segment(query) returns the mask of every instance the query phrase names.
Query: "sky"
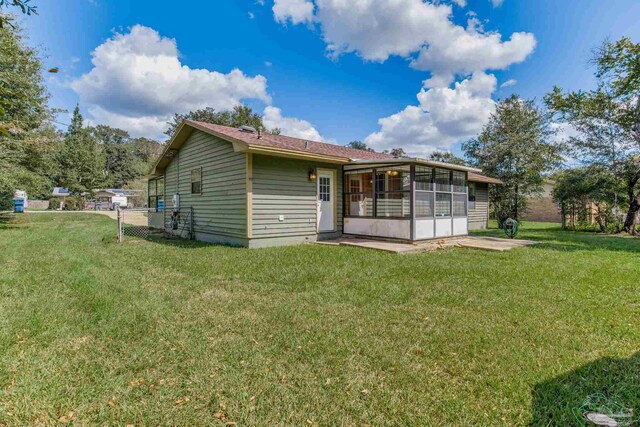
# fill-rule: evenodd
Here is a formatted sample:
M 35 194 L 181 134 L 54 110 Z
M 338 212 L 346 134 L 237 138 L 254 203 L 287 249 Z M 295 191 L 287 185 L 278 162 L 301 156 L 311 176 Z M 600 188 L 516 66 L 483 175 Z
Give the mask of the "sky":
M 163 140 L 167 121 L 175 114 L 209 106 L 221 111 L 243 102 L 262 115 L 266 128 L 281 128 L 283 134 L 341 144 L 362 140 L 377 151 L 401 146 L 410 155 L 425 156 L 436 149 L 460 154 L 461 143 L 477 135 L 494 110 L 496 101 L 514 94 L 539 100 L 556 85 L 566 90 L 591 89 L 595 84 L 589 60 L 592 50 L 608 38 L 615 40 L 625 35 L 640 42 L 640 2 L 636 0 L 360 0 L 214 0 L 186 3 L 158 0 L 59 0 L 37 2 L 39 15 L 19 18 L 30 43 L 43 51 L 45 68 L 59 67 L 60 73 L 45 75 L 52 107 L 71 111 L 77 102 L 89 124 L 104 124 L 125 129 L 133 135 Z M 69 113 L 58 114 L 60 126 L 69 122 Z

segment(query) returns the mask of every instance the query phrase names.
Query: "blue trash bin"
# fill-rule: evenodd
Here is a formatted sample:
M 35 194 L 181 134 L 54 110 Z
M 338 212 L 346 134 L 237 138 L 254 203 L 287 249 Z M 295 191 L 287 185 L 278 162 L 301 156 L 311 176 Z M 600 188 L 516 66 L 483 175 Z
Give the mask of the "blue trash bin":
M 22 198 L 14 198 L 13 200 L 14 208 L 14 212 L 17 213 L 22 213 L 24 212 L 24 208 L 25 200 Z

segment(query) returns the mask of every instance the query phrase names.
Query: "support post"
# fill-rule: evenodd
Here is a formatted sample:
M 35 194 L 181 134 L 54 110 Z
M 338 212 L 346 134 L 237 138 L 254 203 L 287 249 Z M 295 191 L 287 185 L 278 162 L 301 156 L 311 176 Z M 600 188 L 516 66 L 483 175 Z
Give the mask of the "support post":
M 117 222 L 118 230 L 117 239 L 118 243 L 122 243 L 123 239 L 123 213 L 120 207 L 118 205 L 116 208 L 117 218 Z

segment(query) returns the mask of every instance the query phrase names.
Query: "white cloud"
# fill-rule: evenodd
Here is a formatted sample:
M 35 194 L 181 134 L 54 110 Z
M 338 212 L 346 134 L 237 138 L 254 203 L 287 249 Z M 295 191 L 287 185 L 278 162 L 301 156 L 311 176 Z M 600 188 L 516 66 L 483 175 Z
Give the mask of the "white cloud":
M 513 79 L 509 79 L 500 85 L 501 88 L 505 88 L 509 87 L 514 86 L 518 83 L 517 80 Z
M 508 41 L 502 41 L 501 35 L 496 32 L 485 32 L 476 17 L 470 17 L 466 29 L 460 26 L 451 26 L 438 38 L 421 49 L 417 57 L 412 62 L 412 67 L 421 70 L 429 71 L 433 74 L 431 79 L 424 83 L 428 86 L 436 86 L 449 83 L 457 75 L 464 75 L 480 71 L 500 69 L 504 69 L 512 64 L 523 62 L 533 51 L 536 45 L 535 37 L 529 33 L 513 33 Z
M 442 86 L 450 84 L 456 76 L 493 69 L 503 69 L 512 64 L 522 62 L 534 49 L 537 43 L 532 33 L 516 32 L 503 42 L 500 32 L 486 32 L 477 18 L 472 14 L 465 27 L 454 24 L 451 5 L 438 2 L 431 3 L 420 0 L 397 0 L 391 1 L 363 0 L 315 0 L 315 4 L 308 0 L 276 0 L 273 9 L 277 22 L 286 23 L 289 19 L 293 24 L 313 21 L 319 23 L 329 54 L 335 58 L 345 53 L 354 52 L 366 60 L 383 62 L 393 55 L 411 59 L 411 66 L 417 69 L 431 72 L 432 78 L 425 83 L 430 86 Z M 466 0 L 453 0 L 459 5 L 466 4 Z
M 490 95 L 496 90 L 497 80 L 493 74 L 477 73 L 471 77 L 455 84 L 453 88 L 443 87 L 421 90 L 418 96 L 419 106 L 412 105 L 397 113 L 379 120 L 380 131 L 371 134 L 364 141 L 377 151 L 401 146 L 409 155 L 424 156 L 435 150 L 447 150 L 456 143 L 474 136 L 480 131 L 495 109 L 495 104 Z
M 324 140 L 320 134 L 310 122 L 301 119 L 290 117 L 283 117 L 281 109 L 271 106 L 267 106 L 264 111 L 263 122 L 267 129 L 280 128 L 283 135 L 315 141 L 322 141 Z
M 270 67 L 273 65 L 272 62 L 268 61 L 265 61 L 264 64 L 265 66 Z
M 490 0 L 494 8 L 497 7 L 501 6 L 503 4 L 504 0 Z
M 272 9 L 276 20 L 282 24 L 286 24 L 288 20 L 295 24 L 303 23 L 312 21 L 313 18 L 314 6 L 313 2 L 309 0 L 275 0 L 274 5 Z
M 253 12 L 249 11 L 248 14 L 249 19 L 251 19 L 251 20 L 255 18 L 255 16 Z
M 452 3 L 465 8 L 467 0 L 434 1 L 420 0 L 312 0 L 299 0 L 307 5 L 306 16 L 296 18 L 300 22 L 312 22 L 318 25 L 330 56 L 336 58 L 343 54 L 354 53 L 368 61 L 384 62 L 391 56 L 399 56 L 408 59 L 412 68 L 430 73 L 430 77 L 424 81 L 424 87 L 417 96 L 419 104 L 408 106 L 399 112 L 379 120 L 380 130 L 368 136 L 365 141 L 377 150 L 401 147 L 414 155 L 424 155 L 436 149 L 448 149 L 454 144 L 476 135 L 487 121 L 495 106 L 492 96 L 497 87 L 497 79 L 487 70 L 503 70 L 513 64 L 522 62 L 535 50 L 536 40 L 532 33 L 516 32 L 506 37 L 496 31 L 488 31 L 472 11 L 464 27 L 453 22 Z M 276 15 L 276 21 L 297 23 L 288 15 Z M 502 2 L 493 0 L 495 6 Z
M 157 137 L 165 127 L 165 122 L 176 112 L 184 112 L 209 106 L 219 110 L 231 108 L 245 99 L 257 99 L 269 104 L 271 100 L 267 92 L 267 82 L 265 77 L 258 75 L 251 77 L 236 68 L 226 74 L 205 69 L 193 69 L 181 63 L 175 39 L 162 37 L 156 30 L 136 24 L 128 33 L 115 35 L 96 48 L 92 54 L 93 69 L 72 82 L 70 87 L 79 94 L 81 103 L 87 106 L 95 121 L 129 130 L 134 135 Z

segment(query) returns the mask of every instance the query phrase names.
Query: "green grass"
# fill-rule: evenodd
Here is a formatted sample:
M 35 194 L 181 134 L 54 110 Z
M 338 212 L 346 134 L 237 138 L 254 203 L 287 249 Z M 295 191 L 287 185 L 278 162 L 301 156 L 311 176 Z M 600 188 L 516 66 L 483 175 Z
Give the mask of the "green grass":
M 357 248 L 314 245 L 253 250 L 175 241 L 115 243 L 115 222 L 103 216 L 87 214 L 35 214 L 0 218 L 0 425 L 51 425 L 63 423 L 82 425 L 223 425 L 232 421 L 245 426 L 313 425 L 416 425 L 580 425 L 574 413 L 589 396 L 603 395 L 640 414 L 640 239 L 560 231 L 556 226 L 525 224 L 519 237 L 541 240 L 545 244 L 501 253 L 457 249 L 402 256 Z M 496 229 L 483 234 L 500 235 Z

